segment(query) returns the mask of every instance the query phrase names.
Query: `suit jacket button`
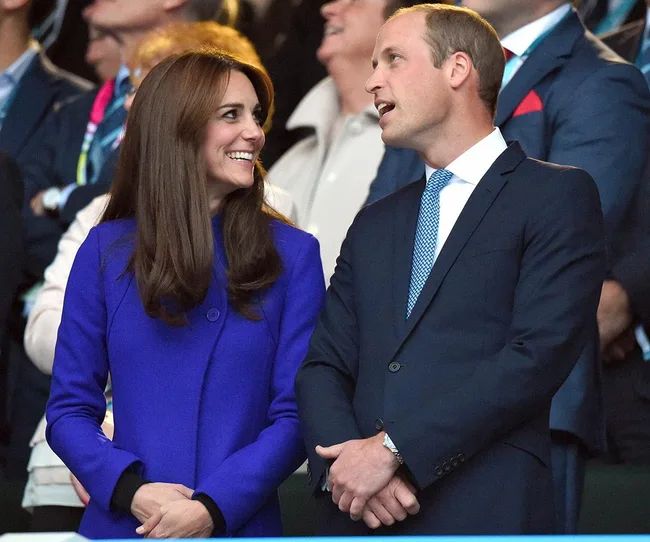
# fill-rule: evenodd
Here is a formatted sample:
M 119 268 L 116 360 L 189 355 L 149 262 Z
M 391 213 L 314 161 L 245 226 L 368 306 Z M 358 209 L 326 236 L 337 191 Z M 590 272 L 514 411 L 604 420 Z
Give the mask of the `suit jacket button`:
M 213 322 L 217 321 L 220 315 L 220 311 L 216 308 L 212 308 L 207 311 L 206 316 L 207 320 L 211 322 Z
M 401 368 L 401 364 L 398 362 L 391 362 L 388 367 L 389 371 L 393 373 L 394 373 L 398 372 Z
M 438 476 L 442 476 L 443 472 L 443 469 L 439 466 L 437 466 L 434 471 L 437 477 Z
M 442 465 L 442 468 L 445 473 L 449 472 L 451 470 L 451 466 L 449 462 L 445 461 Z
M 384 423 L 382 419 L 380 418 L 379 418 L 375 420 L 374 426 L 377 431 L 382 431 L 384 428 Z
M 459 454 L 458 454 L 457 458 L 460 463 L 462 463 L 466 461 L 466 457 L 465 454 L 461 453 Z
M 453 469 L 457 468 L 459 464 L 459 460 L 456 458 L 452 458 L 450 462 L 451 468 Z

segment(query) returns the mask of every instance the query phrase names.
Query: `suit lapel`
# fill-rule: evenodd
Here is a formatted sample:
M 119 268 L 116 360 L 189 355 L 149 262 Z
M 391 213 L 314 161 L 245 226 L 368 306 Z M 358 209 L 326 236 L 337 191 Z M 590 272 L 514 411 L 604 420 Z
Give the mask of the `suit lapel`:
M 39 127 L 43 118 L 47 113 L 51 105 L 50 87 L 47 81 L 47 72 L 43 69 L 41 56 L 37 55 L 33 60 L 31 65 L 21 79 L 18 85 L 16 97 L 9 110 L 4 122 L 3 128 L 0 132 L 0 147 L 7 149 L 12 155 L 16 156 L 20 154 L 29 138 Z
M 425 176 L 419 181 L 407 186 L 395 208 L 393 232 L 394 232 L 393 276 L 394 278 L 393 291 L 395 310 L 396 337 L 401 337 L 405 329 L 408 294 L 413 253 L 420 201 L 426 184 Z
M 492 205 L 494 201 L 506 182 L 505 174 L 513 171 L 525 156 L 519 144 L 515 142 L 508 147 L 499 157 L 481 180 L 473 192 L 458 218 L 438 257 L 407 322 L 406 320 L 400 344 L 407 338 L 432 301 L 445 277 L 468 241 Z M 401 318 L 405 318 L 406 303 Z M 412 254 L 414 240 L 410 244 Z M 408 291 L 408 280 L 405 287 Z
M 500 93 L 497 112 L 496 125 L 500 127 L 511 117 L 518 106 L 532 89 L 545 78 L 564 64 L 571 53 L 576 40 L 584 34 L 584 28 L 576 13 L 572 13 L 553 30 L 539 45 L 531 54 L 516 73 L 512 79 L 503 89 Z

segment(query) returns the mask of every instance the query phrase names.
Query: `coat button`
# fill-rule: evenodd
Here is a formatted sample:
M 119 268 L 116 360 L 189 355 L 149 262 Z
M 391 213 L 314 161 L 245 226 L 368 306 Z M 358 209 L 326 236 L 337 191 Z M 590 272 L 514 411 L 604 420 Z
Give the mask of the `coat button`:
M 382 431 L 384 427 L 384 423 L 382 419 L 380 418 L 379 418 L 375 420 L 374 426 L 377 431 Z
M 394 373 L 398 372 L 401 368 L 401 364 L 398 362 L 391 362 L 388 367 L 389 371 L 393 373 Z
M 461 453 L 457 455 L 457 458 L 460 463 L 462 463 L 466 461 L 466 457 L 465 454 Z
M 220 315 L 220 314 L 219 310 L 215 308 L 212 308 L 207 311 L 206 316 L 207 320 L 211 322 L 213 322 L 217 321 Z
M 444 472 L 448 472 L 451 470 L 451 466 L 450 463 L 445 461 L 442 465 L 442 468 Z
M 437 466 L 434 471 L 437 477 L 438 476 L 442 476 L 443 472 L 443 469 L 439 466 Z
M 451 468 L 453 469 L 457 468 L 459 464 L 459 460 L 456 458 L 452 458 L 450 462 Z

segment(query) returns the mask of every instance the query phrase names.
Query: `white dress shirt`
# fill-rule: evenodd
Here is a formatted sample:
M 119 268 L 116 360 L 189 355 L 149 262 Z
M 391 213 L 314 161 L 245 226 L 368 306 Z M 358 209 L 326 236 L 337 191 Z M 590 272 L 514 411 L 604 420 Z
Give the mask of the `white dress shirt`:
M 506 143 L 499 129 L 495 128 L 493 132 L 474 145 L 445 168 L 454 175 L 440 194 L 440 211 L 437 242 L 434 263 L 437 258 L 459 216 L 477 185 L 496 160 L 507 147 Z M 427 179 L 437 170 L 426 164 L 425 170 Z
M 548 14 L 520 28 L 508 35 L 504 37 L 501 41 L 502 46 L 517 56 L 510 61 L 513 67 L 509 71 L 509 81 L 511 79 L 528 57 L 527 52 L 536 40 L 551 30 L 570 12 L 572 8 L 571 4 L 567 2 Z

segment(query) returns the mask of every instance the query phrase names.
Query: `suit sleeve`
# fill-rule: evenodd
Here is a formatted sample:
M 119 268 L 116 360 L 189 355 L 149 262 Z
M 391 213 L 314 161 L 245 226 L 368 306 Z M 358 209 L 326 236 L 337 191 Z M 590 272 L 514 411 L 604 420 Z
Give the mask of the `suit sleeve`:
M 22 263 L 24 258 L 21 214 L 23 195 L 23 186 L 19 168 L 15 161 L 8 154 L 0 153 L 0 189 L 4 195 L 0 199 L 0 245 L 2 249 L 3 262 L 0 266 L 0 341 L 6 327 L 9 310 L 21 277 Z
M 547 162 L 582 168 L 594 178 L 599 191 L 605 223 L 605 233 L 611 243 L 629 208 L 634 195 L 644 176 L 649 162 L 650 134 L 650 93 L 643 77 L 637 68 L 627 64 L 610 64 L 584 78 L 583 82 L 569 94 L 553 119 L 550 129 L 553 135 Z
M 308 353 L 298 373 L 296 381 L 296 391 L 300 417 L 311 470 L 311 483 L 317 488 L 328 464 L 314 452 L 316 445 L 328 446 L 354 439 L 363 438 L 354 414 L 352 403 L 358 370 L 359 333 L 354 296 L 353 255 L 353 240 L 359 214 L 344 240 L 319 323 L 311 339 Z
M 215 502 L 225 519 L 227 535 L 231 535 L 241 528 L 260 507 L 276 492 L 278 487 L 304 460 L 304 447 L 299 423 L 294 390 L 295 375 L 303 359 L 320 310 L 324 293 L 324 280 L 318 242 L 311 236 L 300 252 L 291 270 L 281 315 L 280 328 L 270 385 L 271 398 L 268 414 L 269 426 L 262 431 L 255 442 L 239 450 L 224 461 L 216 471 L 198 485 L 195 495 L 205 494 Z
M 525 244 L 514 294 L 511 323 L 506 344 L 496 355 L 475 362 L 475 371 L 458 387 L 441 396 L 431 397 L 418 411 L 416 424 L 405 414 L 396 418 L 399 422 L 391 425 L 390 436 L 401 453 L 416 484 L 422 489 L 441 479 L 435 472 L 436 466 L 459 454 L 470 458 L 544 410 L 575 364 L 595 323 L 595 317 L 605 270 L 602 217 L 597 192 L 590 177 L 579 170 L 569 170 L 554 179 L 548 179 L 544 193 L 534 196 L 537 202 L 526 223 Z
M 52 449 L 81 482 L 92 498 L 106 511 L 110 510 L 111 498 L 118 480 L 126 469 L 132 466 L 136 469 L 141 465 L 140 459 L 132 453 L 120 449 L 104 435 L 101 426 L 105 416 L 106 404 L 104 393 L 109 371 L 109 364 L 106 341 L 107 327 L 107 313 L 104 293 L 98 231 L 93 228 L 77 252 L 67 285 L 61 321 L 55 353 L 50 397 L 46 412 L 47 421 L 46 438 Z

